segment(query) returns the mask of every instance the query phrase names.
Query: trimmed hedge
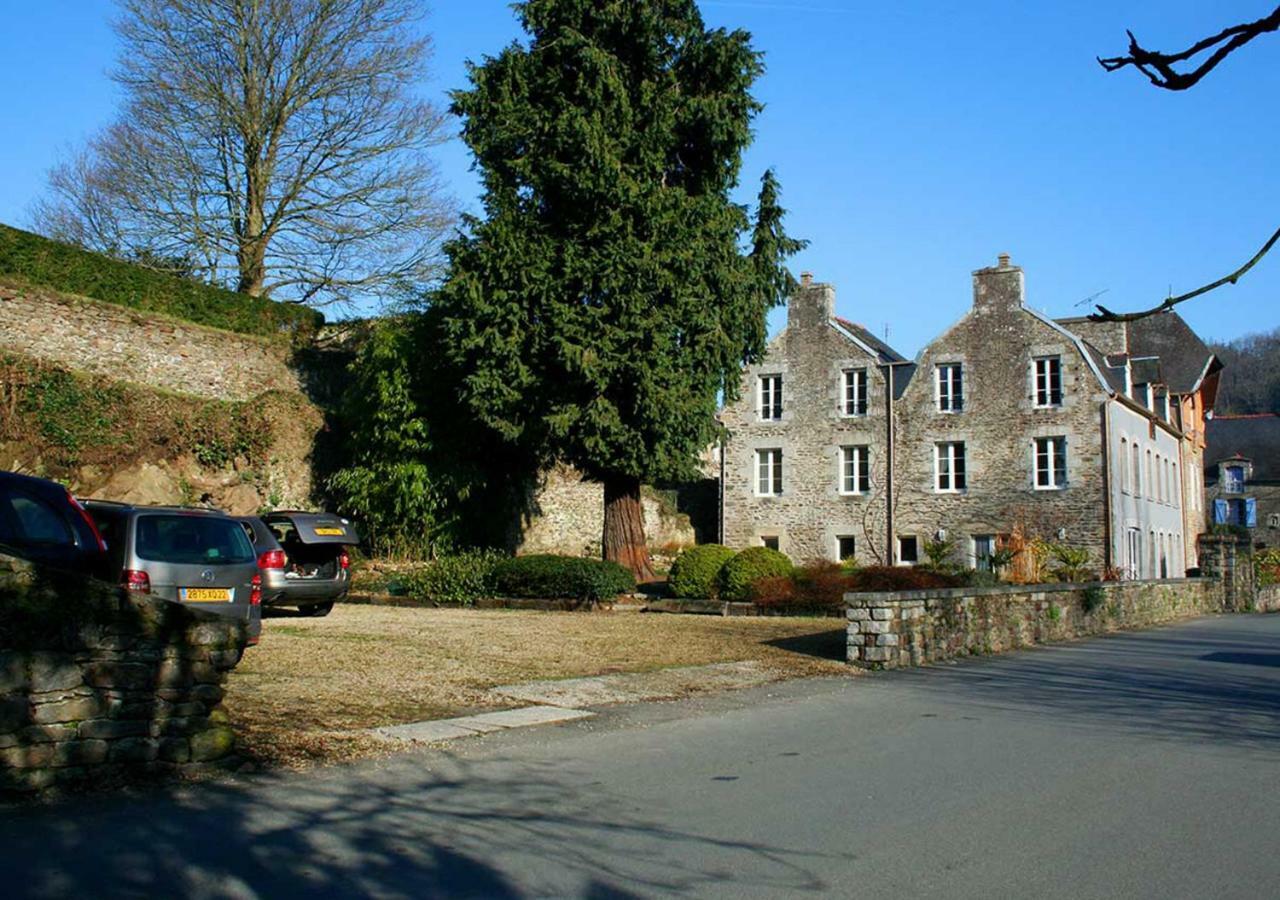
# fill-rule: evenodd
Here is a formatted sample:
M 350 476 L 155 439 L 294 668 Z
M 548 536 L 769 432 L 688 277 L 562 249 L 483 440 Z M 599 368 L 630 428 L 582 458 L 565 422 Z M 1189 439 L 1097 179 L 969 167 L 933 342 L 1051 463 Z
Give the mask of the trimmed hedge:
M 752 547 L 738 553 L 724 564 L 720 571 L 719 582 L 720 598 L 731 601 L 744 601 L 750 599 L 752 586 L 758 581 L 777 576 L 791 576 L 793 569 L 790 559 L 780 552 L 766 547 Z
M 961 587 L 965 585 L 966 579 L 960 576 L 919 567 L 895 566 L 871 566 L 855 570 L 850 576 L 850 592 L 889 592 Z
M 718 544 L 705 544 L 686 549 L 677 556 L 671 567 L 668 579 L 669 590 L 673 597 L 684 599 L 713 599 L 717 592 L 719 574 L 725 563 L 735 555 L 735 551 Z
M 493 575 L 495 592 L 498 596 L 544 599 L 571 599 L 583 601 L 607 600 L 635 589 L 634 577 L 628 569 L 614 562 L 596 559 L 550 555 L 530 555 L 504 559 L 496 564 Z
M 249 297 L 239 293 L 162 273 L 0 224 L 0 275 L 12 276 L 38 286 L 94 298 L 101 301 L 145 311 L 162 313 L 199 324 L 247 334 L 307 337 L 323 324 L 323 315 L 308 307 Z
M 495 569 L 505 557 L 495 551 L 469 551 L 435 560 L 407 574 L 400 579 L 404 594 L 418 600 L 433 603 L 472 605 L 478 600 L 493 596 L 495 592 Z

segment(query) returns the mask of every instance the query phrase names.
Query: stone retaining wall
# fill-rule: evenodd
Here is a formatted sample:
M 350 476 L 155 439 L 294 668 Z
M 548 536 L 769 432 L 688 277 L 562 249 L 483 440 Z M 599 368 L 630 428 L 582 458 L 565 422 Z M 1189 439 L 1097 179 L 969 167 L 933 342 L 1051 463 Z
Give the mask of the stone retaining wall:
M 268 390 L 301 391 L 299 377 L 287 363 L 289 347 L 265 339 L 208 328 L 150 312 L 143 313 L 113 304 L 0 282 L 0 343 L 6 350 L 91 373 L 171 391 L 224 400 L 248 400 Z
M 244 624 L 77 578 L 48 575 L 8 556 L 0 559 L 0 792 L 28 792 L 73 783 L 204 767 L 231 754 L 235 738 L 221 705 L 225 675 L 238 663 L 246 642 Z
M 1200 579 L 1010 586 L 846 595 L 848 623 L 848 661 L 865 668 L 891 668 L 917 666 L 977 654 L 994 653 L 1124 629 L 1142 627 L 1223 610 L 1223 587 L 1220 579 Z

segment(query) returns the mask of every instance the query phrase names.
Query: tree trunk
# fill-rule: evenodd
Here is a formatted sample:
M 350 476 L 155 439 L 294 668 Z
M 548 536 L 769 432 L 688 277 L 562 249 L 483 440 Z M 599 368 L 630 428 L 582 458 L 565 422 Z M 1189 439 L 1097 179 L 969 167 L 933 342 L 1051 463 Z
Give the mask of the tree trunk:
M 616 562 L 628 568 L 639 582 L 652 580 L 654 576 L 644 534 L 644 524 L 639 479 L 625 476 L 612 476 L 604 480 L 604 518 L 602 544 L 604 559 Z

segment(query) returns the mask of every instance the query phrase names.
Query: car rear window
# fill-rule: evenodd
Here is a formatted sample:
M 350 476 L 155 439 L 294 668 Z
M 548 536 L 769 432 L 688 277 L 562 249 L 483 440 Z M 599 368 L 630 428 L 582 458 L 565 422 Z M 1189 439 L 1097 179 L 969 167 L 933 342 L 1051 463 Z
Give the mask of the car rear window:
M 248 563 L 256 559 L 252 545 L 239 524 L 235 520 L 200 515 L 143 515 L 138 518 L 135 551 L 139 557 L 150 561 L 206 565 Z
M 42 500 L 20 493 L 15 493 L 8 500 L 22 530 L 22 536 L 31 543 L 61 546 L 75 546 L 75 536 L 65 518 L 49 504 Z

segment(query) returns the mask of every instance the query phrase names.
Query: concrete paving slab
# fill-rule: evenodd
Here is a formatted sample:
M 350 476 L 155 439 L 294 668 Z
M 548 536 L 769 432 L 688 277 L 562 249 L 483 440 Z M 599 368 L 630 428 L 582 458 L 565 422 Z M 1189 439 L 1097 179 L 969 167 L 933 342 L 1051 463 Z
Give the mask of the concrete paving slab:
M 372 735 L 386 740 L 419 743 L 430 743 L 475 735 L 484 732 L 498 730 L 501 726 L 484 726 L 478 724 L 474 727 L 468 727 L 457 719 L 446 719 L 383 727 L 372 729 Z
M 530 706 L 514 709 L 474 715 L 458 721 L 467 727 L 472 727 L 474 723 L 478 725 L 491 725 L 497 727 L 510 728 L 561 722 L 591 717 L 596 714 L 590 711 L 552 706 Z
M 580 708 L 674 698 L 707 691 L 754 686 L 775 680 L 776 676 L 758 662 L 746 661 L 701 666 L 672 668 L 642 673 L 627 673 L 581 678 L 536 681 L 493 688 L 490 693 L 503 698 L 559 707 Z

